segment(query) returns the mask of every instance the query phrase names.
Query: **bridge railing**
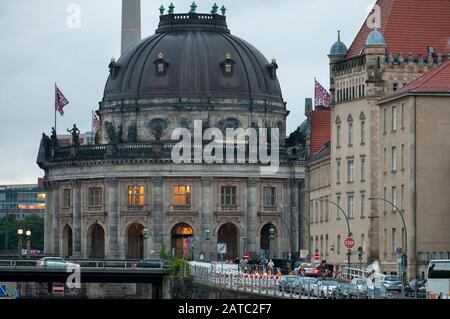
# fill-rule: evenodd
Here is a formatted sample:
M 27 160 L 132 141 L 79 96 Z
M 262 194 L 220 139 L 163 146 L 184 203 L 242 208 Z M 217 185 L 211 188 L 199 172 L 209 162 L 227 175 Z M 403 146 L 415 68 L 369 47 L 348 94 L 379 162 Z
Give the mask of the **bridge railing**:
M 346 279 L 351 280 L 355 278 L 367 278 L 371 273 L 371 272 L 367 270 L 363 270 L 358 268 L 354 268 L 344 267 L 342 269 L 342 277 Z
M 100 260 L 78 259 L 71 259 L 67 258 L 66 261 L 81 265 L 79 267 L 96 268 L 102 269 L 110 268 L 136 269 L 136 266 L 139 260 L 118 260 L 110 259 Z M 0 267 L 18 268 L 19 267 L 36 267 L 37 259 L 0 259 Z M 165 263 L 161 262 L 161 268 L 164 268 L 164 264 Z

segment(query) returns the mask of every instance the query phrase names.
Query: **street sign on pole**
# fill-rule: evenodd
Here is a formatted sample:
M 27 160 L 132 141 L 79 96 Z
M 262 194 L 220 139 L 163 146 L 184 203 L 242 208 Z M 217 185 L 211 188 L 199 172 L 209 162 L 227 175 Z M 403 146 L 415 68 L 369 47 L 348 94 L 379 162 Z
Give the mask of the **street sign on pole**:
M 227 244 L 225 243 L 219 243 L 218 246 L 218 253 L 221 254 L 225 254 L 227 251 Z
M 307 258 L 308 254 L 308 250 L 303 249 L 301 250 L 300 251 L 300 258 Z
M 395 251 L 396 255 L 402 255 L 403 254 L 403 250 L 402 247 L 397 247 Z
M 317 251 L 314 255 L 314 259 L 315 261 L 319 261 L 320 259 L 320 253 L 318 252 Z
M 351 237 L 347 237 L 344 241 L 344 245 L 347 249 L 351 249 L 355 246 L 355 242 L 353 238 Z

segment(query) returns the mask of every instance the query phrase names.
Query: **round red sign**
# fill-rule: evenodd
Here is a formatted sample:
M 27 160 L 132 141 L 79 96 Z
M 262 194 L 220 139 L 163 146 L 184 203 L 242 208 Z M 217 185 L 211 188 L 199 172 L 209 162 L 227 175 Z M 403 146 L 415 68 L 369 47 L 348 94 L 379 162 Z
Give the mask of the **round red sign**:
M 355 242 L 353 238 L 349 237 L 347 237 L 344 241 L 344 246 L 348 249 L 350 249 L 354 247 L 355 246 Z
M 319 253 L 315 253 L 314 256 L 314 260 L 316 261 L 320 260 L 320 254 Z

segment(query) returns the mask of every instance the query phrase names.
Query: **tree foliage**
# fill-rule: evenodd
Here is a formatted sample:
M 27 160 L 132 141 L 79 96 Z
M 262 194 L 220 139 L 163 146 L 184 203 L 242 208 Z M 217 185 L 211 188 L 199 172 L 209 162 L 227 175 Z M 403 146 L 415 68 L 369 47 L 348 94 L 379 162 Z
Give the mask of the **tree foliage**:
M 44 219 L 35 214 L 27 216 L 24 220 L 16 220 L 13 215 L 7 215 L 0 218 L 0 250 L 18 250 L 18 238 L 17 229 L 23 229 L 24 233 L 23 238 L 24 238 L 23 247 L 26 248 L 26 239 L 25 232 L 30 229 L 31 233 L 31 249 L 37 249 L 42 251 L 44 248 Z M 7 244 L 7 247 L 4 245 Z

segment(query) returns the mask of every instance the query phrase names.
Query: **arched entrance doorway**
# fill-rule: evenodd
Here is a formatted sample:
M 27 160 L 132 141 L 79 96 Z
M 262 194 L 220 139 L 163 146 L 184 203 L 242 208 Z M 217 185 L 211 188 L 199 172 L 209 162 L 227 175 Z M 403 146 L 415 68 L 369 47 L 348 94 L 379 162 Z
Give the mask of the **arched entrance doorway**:
M 261 230 L 260 237 L 260 256 L 266 258 L 266 259 L 271 258 L 277 258 L 278 236 L 276 227 L 273 224 L 269 223 L 265 224 Z M 274 234 L 273 239 L 270 239 L 270 229 L 273 228 L 274 230 Z
M 144 232 L 144 228 L 141 224 L 137 223 L 133 223 L 128 227 L 127 236 L 127 259 L 143 259 L 144 246 L 143 237 Z
M 191 257 L 187 241 L 189 237 L 193 237 L 193 230 L 191 226 L 185 223 L 181 223 L 174 226 L 171 232 L 171 246 L 172 250 L 174 250 L 176 257 L 186 259 L 190 259 Z
M 89 258 L 101 259 L 105 257 L 105 233 L 103 227 L 97 223 L 91 226 L 90 237 L 90 241 Z
M 227 247 L 226 248 L 226 254 L 224 254 L 224 259 L 233 259 L 239 256 L 238 249 L 238 229 L 234 224 L 230 223 L 225 223 L 219 228 L 217 236 L 218 243 L 225 243 Z
M 65 257 L 71 257 L 73 253 L 73 234 L 72 229 L 69 225 L 65 225 L 63 229 L 62 240 L 62 256 Z

